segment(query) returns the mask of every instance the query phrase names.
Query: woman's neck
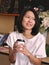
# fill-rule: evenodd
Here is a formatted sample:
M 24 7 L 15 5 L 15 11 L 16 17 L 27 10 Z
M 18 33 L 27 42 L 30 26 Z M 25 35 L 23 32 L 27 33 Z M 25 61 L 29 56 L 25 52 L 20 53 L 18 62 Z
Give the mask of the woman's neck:
M 33 37 L 33 34 L 32 36 L 31 31 L 26 30 L 28 31 L 23 32 L 23 34 L 27 39 L 28 37 L 28 39 Z

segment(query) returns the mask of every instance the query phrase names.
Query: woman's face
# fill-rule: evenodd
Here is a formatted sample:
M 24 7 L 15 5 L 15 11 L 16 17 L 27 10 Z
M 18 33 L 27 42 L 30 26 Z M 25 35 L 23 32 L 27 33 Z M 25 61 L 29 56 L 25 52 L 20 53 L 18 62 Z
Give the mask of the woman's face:
M 35 22 L 35 17 L 33 12 L 31 11 L 27 11 L 23 18 L 22 23 L 22 27 L 23 25 L 24 30 L 32 30 L 33 26 L 34 28 Z

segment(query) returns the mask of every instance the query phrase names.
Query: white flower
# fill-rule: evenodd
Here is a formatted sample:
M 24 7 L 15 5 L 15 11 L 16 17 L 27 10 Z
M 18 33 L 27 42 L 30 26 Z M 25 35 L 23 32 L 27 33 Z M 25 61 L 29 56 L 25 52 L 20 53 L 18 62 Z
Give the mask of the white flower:
M 42 23 L 40 27 L 40 32 L 43 33 L 45 31 L 49 31 L 49 10 L 43 12 L 39 12 L 39 18 L 40 18 L 44 19 L 41 21 Z
M 45 17 L 42 22 L 42 25 L 40 26 L 43 26 L 45 30 L 49 28 L 49 17 Z

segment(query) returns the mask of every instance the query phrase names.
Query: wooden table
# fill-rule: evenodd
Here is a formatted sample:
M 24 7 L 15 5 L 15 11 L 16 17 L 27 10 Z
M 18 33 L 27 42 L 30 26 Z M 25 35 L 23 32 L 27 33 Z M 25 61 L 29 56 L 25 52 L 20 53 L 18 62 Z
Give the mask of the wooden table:
M 0 65 L 10 65 L 9 56 L 9 48 L 7 47 L 0 46 Z
M 7 47 L 0 46 L 0 53 L 9 54 L 9 48 Z
M 49 65 L 49 57 L 47 57 L 45 58 L 42 59 L 43 64 Z

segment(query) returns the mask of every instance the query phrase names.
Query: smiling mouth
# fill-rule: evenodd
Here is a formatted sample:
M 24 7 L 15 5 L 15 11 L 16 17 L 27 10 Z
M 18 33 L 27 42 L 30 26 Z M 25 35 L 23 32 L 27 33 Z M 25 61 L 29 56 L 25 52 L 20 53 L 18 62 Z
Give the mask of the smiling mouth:
M 28 26 L 32 26 L 33 25 L 29 23 L 25 24 Z

